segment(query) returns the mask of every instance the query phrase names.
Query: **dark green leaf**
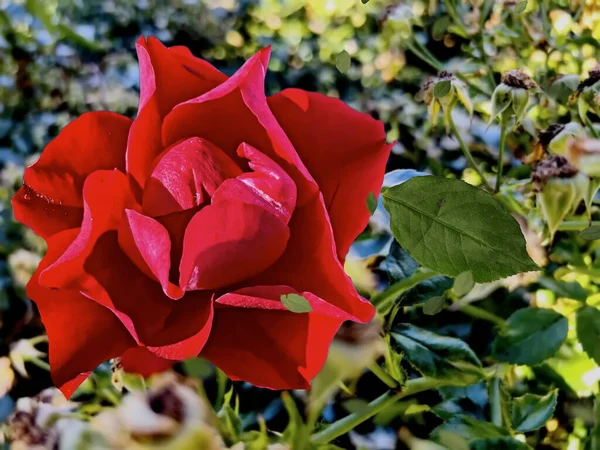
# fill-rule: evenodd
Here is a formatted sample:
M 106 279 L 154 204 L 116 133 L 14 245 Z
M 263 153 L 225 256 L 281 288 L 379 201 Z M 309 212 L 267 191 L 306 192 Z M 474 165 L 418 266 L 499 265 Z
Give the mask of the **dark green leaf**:
M 347 51 L 343 50 L 343 51 L 339 53 L 336 59 L 336 68 L 342 73 L 344 73 L 350 68 L 351 64 L 351 58 Z
M 516 364 L 531 365 L 539 364 L 555 354 L 567 336 L 568 326 L 567 318 L 550 309 L 532 308 L 526 308 L 517 311 L 510 316 L 505 327 L 501 329 L 493 345 L 493 356 L 500 360 Z
M 512 400 L 505 383 L 502 377 L 498 373 L 488 381 L 490 412 L 492 422 L 500 424 L 506 428 L 511 428 L 511 410 Z
M 585 239 L 588 240 L 596 240 L 600 239 L 600 226 L 590 226 L 580 232 L 580 236 Z
M 285 294 L 280 297 L 281 301 L 286 308 L 290 311 L 296 313 L 307 313 L 312 311 L 312 307 L 306 298 L 302 296 L 297 294 L 292 293 L 290 294 Z
M 451 82 L 448 80 L 443 80 L 441 81 L 440 81 L 435 84 L 433 92 L 435 97 L 439 99 L 444 97 L 448 95 L 451 89 Z
M 447 29 L 450 22 L 450 18 L 448 15 L 444 15 L 437 19 L 432 28 L 432 37 L 437 40 L 442 39 Z
M 552 417 L 557 404 L 557 400 L 558 394 L 556 389 L 546 395 L 542 396 L 527 393 L 524 396 L 513 399 L 513 405 L 511 413 L 511 419 L 513 430 L 520 432 L 526 432 L 535 430 L 545 425 Z
M 470 270 L 476 283 L 487 282 L 506 277 L 520 272 L 534 270 L 538 268 L 527 254 L 525 240 L 516 221 L 493 196 L 460 180 L 431 176 L 414 178 L 400 185 L 389 188 L 383 195 L 385 206 L 391 216 L 391 228 L 396 239 L 419 263 L 439 273 L 453 277 Z
M 400 299 L 401 306 L 412 306 L 426 302 L 431 298 L 437 296 L 441 296 L 452 287 L 453 281 L 451 278 L 443 276 L 436 276 L 422 281 L 415 286 L 411 288 L 402 295 Z
M 514 13 L 519 14 L 523 13 L 527 8 L 528 4 L 528 0 L 524 0 L 515 5 L 514 10 L 513 8 Z
M 594 307 L 585 306 L 576 311 L 576 325 L 577 337 L 588 356 L 594 360 L 600 366 L 600 310 Z
M 373 192 L 369 192 L 368 196 L 366 201 L 367 207 L 371 215 L 373 215 L 377 209 L 378 203 L 377 197 L 375 196 Z
M 394 240 L 391 245 L 389 253 L 385 260 L 379 265 L 380 269 L 386 272 L 394 283 L 395 282 L 409 278 L 415 273 L 419 265 L 409 254 L 406 250 L 402 248 L 398 242 Z
M 404 353 L 404 357 L 418 370 L 425 376 L 447 380 L 454 385 L 461 386 L 472 384 L 480 380 L 482 376 L 481 363 L 475 354 L 466 343 L 458 339 L 439 335 L 418 327 L 408 324 L 399 324 L 393 328 L 391 333 L 392 343 Z
M 424 314 L 429 315 L 435 315 L 444 310 L 445 298 L 441 296 L 436 296 L 431 298 L 424 304 L 423 309 Z
M 431 436 L 433 439 L 439 442 L 440 433 L 447 432 L 457 434 L 470 443 L 481 439 L 494 438 L 502 438 L 506 436 L 506 431 L 490 423 L 477 420 L 464 415 L 457 415 L 432 431 Z
M 509 437 L 503 437 L 501 438 L 490 438 L 478 440 L 471 444 L 471 450 L 531 450 L 531 447 L 525 443 Z
M 467 271 L 462 273 L 457 276 L 454 282 L 453 289 L 456 295 L 459 297 L 465 296 L 467 294 L 473 289 L 474 285 L 473 275 L 471 271 Z
M 561 281 L 548 277 L 541 277 L 539 280 L 540 285 L 545 288 L 551 290 L 559 297 L 572 299 L 585 302 L 587 298 L 587 294 L 584 288 L 576 281 L 568 282 Z

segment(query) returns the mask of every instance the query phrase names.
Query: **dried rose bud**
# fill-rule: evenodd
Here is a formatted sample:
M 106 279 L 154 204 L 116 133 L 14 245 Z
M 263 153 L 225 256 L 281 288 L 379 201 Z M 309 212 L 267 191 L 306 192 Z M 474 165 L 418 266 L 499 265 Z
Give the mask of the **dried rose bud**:
M 566 153 L 572 142 L 576 141 L 579 138 L 587 136 L 584 129 L 578 122 L 570 122 L 564 125 L 560 124 L 552 125 L 545 130 L 539 133 L 539 140 L 544 150 L 550 153 L 557 155 L 565 156 Z
M 449 72 L 443 71 L 436 76 L 427 78 L 422 85 L 419 96 L 428 106 L 428 112 L 429 118 L 434 126 L 436 126 L 440 111 L 443 111 L 446 133 L 450 132 L 451 111 L 459 101 L 465 108 L 471 117 L 473 114 L 473 105 L 469 96 L 466 84 Z
M 566 158 L 568 159 L 569 163 L 589 176 L 594 177 L 600 177 L 600 140 L 584 137 L 579 139 L 572 141 L 566 151 Z
M 508 72 L 503 75 L 502 82 L 496 88 L 492 96 L 492 110 L 490 123 L 499 118 L 500 122 L 505 123 L 513 117 L 515 117 L 515 126 L 519 126 L 525 117 L 529 102 L 531 89 L 537 88 L 537 84 L 521 69 L 516 69 Z
M 548 227 L 552 238 L 567 215 L 572 214 L 580 203 L 588 195 L 590 184 L 589 177 L 581 173 L 563 157 L 551 155 L 537 164 L 534 168 L 532 176 L 537 204 L 541 211 L 542 216 Z
M 593 68 L 593 69 L 588 72 L 588 77 L 579 83 L 579 85 L 574 93 L 569 100 L 569 103 L 577 103 L 578 111 L 582 121 L 586 116 L 590 108 L 594 113 L 599 114 L 600 110 L 600 63 Z

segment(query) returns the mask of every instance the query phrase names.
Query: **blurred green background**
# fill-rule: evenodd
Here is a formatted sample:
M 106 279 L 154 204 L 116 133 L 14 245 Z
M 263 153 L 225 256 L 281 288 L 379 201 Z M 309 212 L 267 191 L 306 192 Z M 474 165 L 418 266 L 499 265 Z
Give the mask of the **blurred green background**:
M 479 183 L 453 139 L 427 121 L 427 106 L 417 100 L 422 79 L 442 68 L 458 73 L 469 82 L 476 113 L 473 119 L 457 109 L 454 117 L 467 145 L 489 172 L 496 162 L 500 132 L 496 125 L 488 126 L 490 97 L 503 71 L 525 67 L 542 87 L 548 87 L 558 74 L 575 74 L 583 78 L 599 59 L 600 7 L 595 0 L 530 0 L 523 11 L 514 11 L 520 2 L 475 0 L 442 1 L 432 0 L 63 0 L 0 0 L 0 423 L 7 418 L 19 398 L 31 396 L 52 384 L 45 366 L 33 357 L 24 372 L 5 358 L 18 342 L 43 335 L 43 328 L 32 302 L 24 295 L 24 287 L 44 252 L 44 242 L 13 220 L 9 200 L 19 185 L 23 170 L 63 126 L 85 111 L 110 110 L 133 117 L 137 110 L 139 79 L 134 44 L 140 35 L 154 35 L 167 45 L 183 45 L 229 75 L 256 51 L 270 44 L 273 48 L 267 81 L 268 94 L 292 86 L 341 98 L 351 106 L 384 121 L 389 141 L 396 141 L 387 169 L 410 168 Z M 593 423 L 591 394 L 597 393 L 600 370 L 574 342 L 545 374 L 522 368 L 523 392 L 541 385 L 562 387 L 556 418 L 537 434 L 536 448 L 580 449 Z M 568 93 L 556 92 L 533 103 L 521 132 L 510 136 L 507 166 L 516 183 L 529 177 L 528 169 L 519 158 L 531 152 L 538 131 L 557 121 L 566 121 Z M 525 279 L 516 279 L 511 286 L 500 286 L 482 297 L 488 308 L 504 317 L 527 301 L 568 310 L 570 304 L 557 302 L 559 294 Z M 600 300 L 597 269 L 590 273 L 571 269 L 582 261 L 590 263 L 600 248 L 560 235 L 549 258 L 568 280 L 575 279 Z M 378 264 L 379 248 L 372 236 L 382 232 L 375 221 L 346 267 L 365 296 L 384 288 L 385 280 L 372 268 Z M 256 427 L 257 412 L 263 413 L 271 430 L 282 430 L 288 420 L 278 394 L 244 386 L 241 405 L 245 427 Z M 422 410 L 405 417 L 403 407 L 379 421 L 392 427 L 376 442 L 392 442 L 392 447 L 373 443 L 371 448 L 404 448 L 393 431 L 409 422 L 412 433 L 425 437 L 437 423 Z M 427 325 L 467 340 L 478 353 L 485 353 L 491 339 L 489 327 L 477 322 L 431 318 Z M 482 415 L 487 393 L 474 388 L 471 393 L 445 391 L 443 400 L 471 399 L 460 407 Z M 205 388 L 210 399 L 218 397 L 223 382 L 207 367 L 189 365 L 180 370 L 206 377 Z M 359 397 L 370 399 L 383 390 L 369 373 L 358 384 Z M 330 420 L 345 415 L 348 410 L 339 399 L 325 413 Z M 376 427 L 372 422 L 357 428 L 358 434 L 370 434 Z M 425 395 L 423 404 L 441 400 Z M 338 445 L 352 447 L 348 436 Z M 539 218 L 530 217 L 533 229 Z M 511 192 L 516 201 L 526 201 Z

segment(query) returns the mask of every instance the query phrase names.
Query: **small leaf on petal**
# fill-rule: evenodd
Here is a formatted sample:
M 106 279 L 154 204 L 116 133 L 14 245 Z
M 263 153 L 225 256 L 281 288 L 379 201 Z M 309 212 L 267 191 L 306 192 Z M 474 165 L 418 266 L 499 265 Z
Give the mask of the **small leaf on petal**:
M 290 311 L 296 313 L 307 313 L 313 311 L 312 307 L 306 298 L 301 295 L 293 293 L 289 294 L 285 294 L 280 297 L 281 301 L 286 308 Z

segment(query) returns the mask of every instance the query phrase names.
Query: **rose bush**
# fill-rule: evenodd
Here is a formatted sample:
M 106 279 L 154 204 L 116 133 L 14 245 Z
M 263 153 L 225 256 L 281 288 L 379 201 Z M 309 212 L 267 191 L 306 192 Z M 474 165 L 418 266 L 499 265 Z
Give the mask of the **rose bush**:
M 64 128 L 25 173 L 24 184 L 13 199 L 15 217 L 48 242 L 47 253 L 27 287 L 27 294 L 36 302 L 49 337 L 49 355 L 54 382 L 68 395 L 103 361 L 120 356 L 125 369 L 147 374 L 175 361 L 200 355 L 224 370 L 228 377 L 275 389 L 305 388 L 323 365 L 334 334 L 344 320 L 365 322 L 373 318 L 374 308 L 357 293 L 342 267 L 349 246 L 368 222 L 367 195 L 379 192 L 389 151 L 381 122 L 355 111 L 336 99 L 291 88 L 267 98 L 263 86 L 271 49 L 260 50 L 229 78 L 182 47 L 165 48 L 156 38 L 138 40 L 141 95 L 136 120 L 108 112 L 88 112 Z M 281 295 L 300 294 L 311 304 L 312 312 L 295 314 L 284 307 Z

